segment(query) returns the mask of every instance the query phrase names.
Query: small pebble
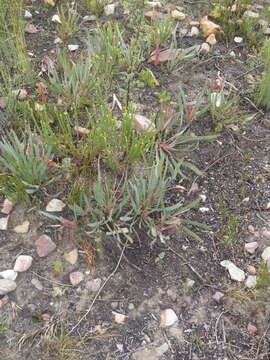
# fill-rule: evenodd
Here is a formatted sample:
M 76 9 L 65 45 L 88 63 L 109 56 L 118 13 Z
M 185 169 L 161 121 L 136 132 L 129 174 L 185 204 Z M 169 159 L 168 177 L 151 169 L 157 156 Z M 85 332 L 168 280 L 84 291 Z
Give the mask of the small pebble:
M 43 286 L 41 282 L 39 282 L 41 281 L 35 278 L 34 277 L 31 281 L 31 284 L 37 289 L 41 291 L 43 290 Z
M 211 34 L 207 37 L 206 42 L 213 46 L 214 45 L 217 43 L 216 36 L 215 38 L 215 34 Z
M 56 14 L 52 16 L 52 22 L 56 23 L 61 24 L 61 22 L 60 18 L 58 14 Z
M 30 222 L 28 221 L 24 221 L 22 224 L 18 225 L 13 229 L 14 231 L 15 232 L 19 234 L 19 233 L 23 234 L 28 232 L 29 230 Z
M 247 265 L 247 269 L 248 273 L 252 275 L 256 274 L 256 268 L 252 265 Z
M 24 14 L 24 18 L 27 19 L 31 19 L 32 18 L 32 14 L 27 10 L 25 10 Z
M 186 16 L 183 12 L 177 10 L 173 10 L 171 14 L 171 15 L 174 19 L 182 21 L 183 20 L 187 17 Z
M 125 322 L 126 316 L 122 314 L 118 313 L 114 311 L 111 312 L 113 313 L 115 320 L 115 322 L 119 324 L 123 324 Z
M 70 284 L 71 282 L 72 286 L 76 286 L 83 281 L 84 277 L 83 273 L 79 271 L 75 271 L 77 272 L 73 272 L 69 274 Z
M 39 257 L 45 257 L 55 250 L 56 249 L 56 245 L 55 244 L 51 239 L 50 237 L 44 234 L 39 237 L 35 243 L 36 247 L 36 250 Z
M 46 211 L 51 212 L 61 212 L 64 208 L 66 206 L 61 200 L 54 198 L 56 199 L 53 199 L 48 203 L 46 207 Z
M 160 327 L 163 328 L 168 327 L 172 325 L 179 320 L 174 310 L 170 309 L 166 309 L 162 311 L 160 315 Z
M 209 44 L 206 42 L 204 42 L 201 46 L 201 50 L 199 50 L 203 53 L 209 53 L 211 49 Z
M 0 276 L 4 279 L 12 280 L 15 281 L 17 277 L 17 272 L 13 270 L 9 269 L 11 270 L 7 270 L 0 272 Z
M 254 275 L 248 275 L 246 280 L 245 282 L 245 286 L 248 288 L 254 288 L 256 286 L 257 282 L 257 277 Z
M 235 37 L 234 38 L 234 42 L 237 43 L 242 43 L 243 39 L 242 37 L 237 36 Z
M 0 230 L 7 230 L 8 224 L 9 215 L 8 217 L 4 217 L 0 218 Z
M 128 310 L 132 311 L 133 309 L 134 311 L 135 307 L 133 303 L 129 303 L 128 306 Z
M 199 29 L 195 26 L 192 26 L 191 30 L 190 31 L 190 35 L 191 37 L 195 37 L 199 35 L 200 33 Z
M 212 297 L 212 299 L 216 301 L 216 302 L 220 302 L 220 300 L 224 297 L 224 293 L 223 293 L 219 291 L 215 292 L 215 293 Z
M 0 296 L 3 295 L 5 295 L 15 290 L 17 286 L 14 280 L 4 279 L 0 279 Z
M 33 259 L 31 256 L 27 255 L 22 255 L 18 256 L 15 262 L 14 269 L 14 271 L 19 272 L 24 272 L 28 270 L 31 267 Z
M 68 47 L 69 51 L 73 52 L 74 51 L 78 50 L 79 46 L 80 45 L 73 44 L 69 44 Z
M 78 251 L 76 248 L 74 249 L 69 252 L 64 254 L 64 259 L 72 265 L 75 265 L 78 259 Z
M 112 4 L 106 5 L 104 8 L 104 14 L 107 16 L 113 15 L 114 14 L 116 5 L 114 3 Z
M 250 334 L 254 334 L 257 333 L 258 330 L 257 327 L 250 323 L 249 323 L 247 327 L 247 329 Z
M 245 244 L 245 251 L 249 253 L 250 254 L 254 254 L 259 245 L 258 242 L 254 241 L 256 242 L 250 242 Z

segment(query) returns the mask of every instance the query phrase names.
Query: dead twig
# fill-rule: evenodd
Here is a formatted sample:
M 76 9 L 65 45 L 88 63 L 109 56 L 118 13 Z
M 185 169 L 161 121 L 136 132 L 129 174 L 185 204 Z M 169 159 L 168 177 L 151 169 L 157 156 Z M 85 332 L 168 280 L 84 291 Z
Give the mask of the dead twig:
M 261 337 L 259 342 L 258 345 L 255 358 L 254 359 L 254 360 L 258 359 L 258 356 L 260 351 L 260 347 L 263 340 L 267 334 L 270 328 L 270 325 L 269 325 L 264 333 Z
M 169 250 L 179 257 L 184 263 L 185 265 L 189 267 L 189 268 L 196 276 L 198 278 L 204 283 L 205 283 L 205 279 L 202 278 L 202 277 L 193 267 L 183 256 L 178 253 L 173 249 L 170 247 L 168 247 L 168 251 Z
M 88 315 L 91 311 L 97 299 L 104 288 L 111 278 L 114 276 L 118 269 L 122 260 L 124 253 L 127 244 L 125 244 L 122 250 L 118 261 L 116 266 L 113 271 L 106 279 L 96 294 L 91 303 L 88 309 L 85 313 L 79 320 L 72 328 L 68 333 L 67 335 L 69 335 L 74 332 L 74 331 L 79 325 Z

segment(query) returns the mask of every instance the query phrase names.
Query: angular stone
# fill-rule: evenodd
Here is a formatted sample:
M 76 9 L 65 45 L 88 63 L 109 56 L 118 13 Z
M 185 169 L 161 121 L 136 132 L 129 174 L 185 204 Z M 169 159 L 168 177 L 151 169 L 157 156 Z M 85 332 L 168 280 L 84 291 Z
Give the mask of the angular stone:
M 79 46 L 80 45 L 74 44 L 69 44 L 68 47 L 69 51 L 72 52 L 78 50 Z
M 248 275 L 246 280 L 245 282 L 245 286 L 248 288 L 254 288 L 256 286 L 257 282 L 257 277 L 254 275 Z
M 115 322 L 119 324 L 123 324 L 125 321 L 126 317 L 127 316 L 120 313 L 118 313 L 114 311 L 112 311 L 113 314 L 115 318 Z
M 83 273 L 79 271 L 75 271 L 77 272 L 73 272 L 69 274 L 70 284 L 71 282 L 72 286 L 76 286 L 83 281 L 84 277 Z
M 245 275 L 244 271 L 239 268 L 233 263 L 229 260 L 224 260 L 220 262 L 221 266 L 225 267 L 229 272 L 230 276 L 232 280 L 238 281 L 240 282 L 245 280 Z
M 195 37 L 199 35 L 200 31 L 199 30 L 196 26 L 192 26 L 191 30 L 190 31 L 190 35 L 191 37 Z
M 27 19 L 31 19 L 32 18 L 32 14 L 27 10 L 25 10 L 24 14 L 24 18 Z
M 33 259 L 31 256 L 25 255 L 22 255 L 18 256 L 15 262 L 14 269 L 14 271 L 19 272 L 24 272 L 28 270 L 31 267 Z
M 38 32 L 38 30 L 35 25 L 31 24 L 27 24 L 25 28 L 25 32 L 30 34 L 34 34 Z
M 147 349 L 139 350 L 134 353 L 132 357 L 133 360 L 158 360 L 163 354 L 169 350 L 169 345 L 166 343 L 165 343 L 161 345 L 161 346 L 153 348 Z
M 13 232 L 24 234 L 22 233 L 27 233 L 29 230 L 30 222 L 28 221 L 24 221 L 21 225 L 17 225 L 13 230 L 15 231 Z
M 174 19 L 182 21 L 183 20 L 187 17 L 186 16 L 184 13 L 177 10 L 173 10 L 171 14 L 171 15 Z
M 8 215 L 9 215 L 15 205 L 16 204 L 10 201 L 10 200 L 6 198 L 3 203 L 3 207 L 2 208 L 1 213 Z
M 35 243 L 36 247 L 36 250 L 39 257 L 44 257 L 48 255 L 56 249 L 56 245 L 55 244 L 51 239 L 50 237 L 44 234 L 45 235 L 42 235 L 37 239 Z
M 257 333 L 258 330 L 257 327 L 250 323 L 249 323 L 247 327 L 247 329 L 250 334 L 254 334 Z
M 154 124 L 151 120 L 144 116 L 137 114 L 135 114 L 133 119 L 134 125 L 135 130 L 139 132 L 146 131 L 152 131 L 155 129 L 155 125 Z
M 206 42 L 213 46 L 214 45 L 217 43 L 216 36 L 215 38 L 215 34 L 211 34 L 207 37 Z
M 97 292 L 99 289 L 101 285 L 102 281 L 100 278 L 96 278 L 96 279 L 91 280 L 86 283 L 86 287 L 89 291 L 93 292 Z
M 247 265 L 247 269 L 248 273 L 252 275 L 256 274 L 256 268 L 252 265 Z
M 0 230 L 4 230 L 3 231 L 7 230 L 8 224 L 8 222 L 9 216 L 5 217 L 0 218 Z
M 56 14 L 52 16 L 52 22 L 56 23 L 61 24 L 61 22 L 60 18 L 58 14 Z
M 0 272 L 0 277 L 3 277 L 1 278 L 11 280 L 15 281 L 17 277 L 17 272 L 13 270 L 9 269 L 10 270 L 7 270 Z
M 254 254 L 259 245 L 258 246 L 258 242 L 254 241 L 254 242 L 247 243 L 245 244 L 245 248 L 246 252 L 248 252 L 250 254 Z
M 37 289 L 41 291 L 43 290 L 43 286 L 41 282 L 39 282 L 41 281 L 35 278 L 34 277 L 31 281 L 31 284 Z
M 106 5 L 104 8 L 104 14 L 107 16 L 113 15 L 114 14 L 116 5 L 114 3 L 112 4 Z
M 200 52 L 201 51 L 203 53 L 209 53 L 211 49 L 210 48 L 209 44 L 206 42 L 204 42 L 201 46 Z
M 58 199 L 53 199 L 47 204 L 46 209 L 46 211 L 51 212 L 61 212 L 66 205 L 60 200 Z
M 78 251 L 76 248 L 74 249 L 69 252 L 64 254 L 64 259 L 72 265 L 76 264 L 76 263 L 78 259 Z
M 0 279 L 0 295 L 5 295 L 9 293 L 10 292 L 15 290 L 17 286 L 15 282 L 15 281 L 7 279 Z
M 216 302 L 220 302 L 220 300 L 224 297 L 224 293 L 223 293 L 219 291 L 215 292 L 215 293 L 212 297 L 212 299 L 216 301 Z
M 166 309 L 162 311 L 160 315 L 160 327 L 164 328 L 172 325 L 179 320 L 175 312 L 171 309 Z

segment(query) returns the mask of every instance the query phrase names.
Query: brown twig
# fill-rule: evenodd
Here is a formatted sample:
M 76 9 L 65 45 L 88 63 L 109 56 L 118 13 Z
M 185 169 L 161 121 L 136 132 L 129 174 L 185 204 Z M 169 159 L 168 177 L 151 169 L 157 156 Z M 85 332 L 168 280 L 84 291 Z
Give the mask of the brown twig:
M 185 265 L 189 267 L 189 268 L 196 276 L 198 278 L 204 283 L 205 283 L 205 279 L 202 278 L 202 277 L 193 267 L 182 255 L 178 253 L 173 249 L 170 247 L 168 247 L 168 251 L 169 250 L 179 257 L 184 263 Z

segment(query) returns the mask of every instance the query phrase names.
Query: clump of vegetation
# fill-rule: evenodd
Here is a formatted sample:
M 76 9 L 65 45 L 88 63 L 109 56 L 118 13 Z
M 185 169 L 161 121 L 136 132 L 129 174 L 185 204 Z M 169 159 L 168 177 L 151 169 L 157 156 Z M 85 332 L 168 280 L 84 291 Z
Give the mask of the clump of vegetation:
M 264 66 L 264 71 L 262 75 L 262 77 L 260 81 L 259 90 L 258 102 L 268 110 L 270 109 L 270 41 L 268 38 L 265 43 L 263 48 L 261 52 L 262 59 Z
M 211 12 L 211 16 L 220 23 L 222 27 L 223 35 L 231 40 L 236 36 L 243 36 L 247 41 L 250 46 L 257 46 L 261 39 L 260 27 L 258 24 L 258 19 L 251 16 L 245 15 L 245 13 L 249 8 L 249 6 L 252 2 L 252 0 L 241 0 L 237 1 L 225 0 L 214 1 L 214 6 Z

